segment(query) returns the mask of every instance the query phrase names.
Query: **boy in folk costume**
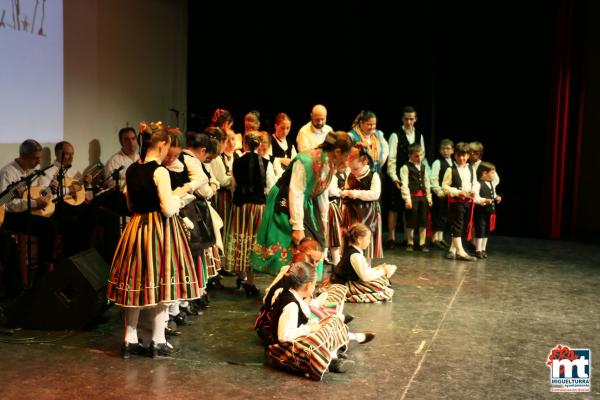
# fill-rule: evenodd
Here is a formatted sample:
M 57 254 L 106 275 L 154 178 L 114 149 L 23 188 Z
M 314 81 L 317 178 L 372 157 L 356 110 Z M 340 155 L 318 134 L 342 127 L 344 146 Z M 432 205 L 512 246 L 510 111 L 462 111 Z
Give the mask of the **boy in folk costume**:
M 452 167 L 447 169 L 443 179 L 442 189 L 447 193 L 449 205 L 448 216 L 452 241 L 449 251 L 445 257 L 449 259 L 457 259 L 467 261 L 473 261 L 477 259 L 469 255 L 464 249 L 462 243 L 462 237 L 464 236 L 466 240 L 470 239 L 472 215 L 473 209 L 473 202 L 479 202 L 479 185 L 473 167 L 468 163 L 469 155 L 469 146 L 466 142 L 461 142 L 456 145 L 454 155 L 455 163 Z
M 501 201 L 501 196 L 497 195 L 495 191 L 494 180 L 496 173 L 495 166 L 487 162 L 481 162 L 478 169 L 479 182 L 480 186 L 479 194 L 481 199 L 480 203 L 475 206 L 474 221 L 476 256 L 478 258 L 487 258 L 486 248 L 489 235 L 495 228 L 496 214 L 495 205 Z
M 414 231 L 418 227 L 419 235 L 419 247 L 421 251 L 426 252 L 430 250 L 425 246 L 427 227 L 427 219 L 428 210 L 432 203 L 431 188 L 428 171 L 426 165 L 422 162 L 424 157 L 422 146 L 418 143 L 414 143 L 409 146 L 409 161 L 400 169 L 401 191 L 405 206 L 405 218 L 407 226 L 407 251 L 413 251 L 414 243 Z
M 448 203 L 446 194 L 442 188 L 443 178 L 447 169 L 452 167 L 453 163 L 452 156 L 454 152 L 454 143 L 449 139 L 443 139 L 440 143 L 440 157 L 432 163 L 430 180 L 431 184 L 432 197 L 431 220 L 433 233 L 432 244 L 441 249 L 447 250 L 450 246 L 444 240 L 444 234 L 448 229 Z

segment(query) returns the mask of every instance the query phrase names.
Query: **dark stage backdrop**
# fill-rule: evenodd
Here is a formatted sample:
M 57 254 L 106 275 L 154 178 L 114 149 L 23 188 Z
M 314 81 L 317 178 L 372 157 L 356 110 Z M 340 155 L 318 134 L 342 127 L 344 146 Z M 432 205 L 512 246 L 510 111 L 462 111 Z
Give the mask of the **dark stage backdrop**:
M 366 2 L 329 5 L 324 2 L 283 3 L 273 8 L 253 3 L 241 6 L 228 2 L 189 2 L 189 10 L 188 129 L 200 130 L 208 123 L 212 111 L 218 107 L 229 109 L 236 119 L 234 129 L 241 132 L 245 113 L 256 108 L 261 114 L 262 128 L 272 133 L 274 114 L 283 111 L 292 117 L 292 136 L 308 119 L 313 104 L 323 103 L 329 110 L 328 122 L 335 130 L 348 130 L 355 116 L 363 109 L 373 110 L 378 117 L 378 126 L 387 136 L 401 126 L 401 107 L 412 104 L 418 111 L 417 128 L 427 136 L 427 158 L 432 162 L 436 156 L 439 140 L 450 137 L 454 142 L 480 140 L 486 147 L 484 159 L 495 163 L 502 181 L 497 191 L 506 197 L 499 209 L 498 233 L 519 236 L 548 236 L 543 227 L 544 179 L 546 172 L 549 121 L 552 111 L 554 49 L 556 45 L 556 26 L 560 0 L 546 1 L 541 7 L 514 0 L 500 2 L 401 2 L 388 5 Z

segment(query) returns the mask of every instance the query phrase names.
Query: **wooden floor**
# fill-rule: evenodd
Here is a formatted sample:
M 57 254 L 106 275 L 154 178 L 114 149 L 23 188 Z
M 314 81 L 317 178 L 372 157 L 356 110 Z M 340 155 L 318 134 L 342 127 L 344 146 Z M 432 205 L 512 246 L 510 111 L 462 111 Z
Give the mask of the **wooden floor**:
M 357 316 L 350 326 L 353 331 L 373 331 L 378 335 L 372 343 L 352 347 L 349 353 L 357 368 L 345 374 L 326 374 L 322 382 L 313 382 L 263 366 L 263 350 L 252 328 L 260 300 L 246 298 L 243 293 L 230 289 L 212 291 L 212 305 L 188 327 L 182 328 L 183 335 L 171 341 L 182 350 L 172 359 L 120 358 L 119 349 L 123 334 L 119 308 L 110 308 L 99 325 L 88 331 L 14 331 L 6 329 L 0 335 L 0 399 L 230 399 L 272 398 L 278 399 L 538 399 L 571 396 L 578 399 L 600 398 L 600 381 L 592 379 L 591 392 L 574 395 L 551 393 L 550 370 L 546 363 L 550 351 L 559 344 L 592 349 L 592 375 L 600 369 L 600 270 L 600 247 L 569 242 L 493 237 L 489 244 L 489 258 L 483 261 L 469 262 L 446 260 L 440 251 L 407 253 L 403 248 L 385 252 L 385 262 L 399 265 L 392 283 L 396 292 L 392 303 L 369 305 L 347 304 L 346 310 Z M 149 343 L 148 321 L 141 318 L 141 336 Z M 257 286 L 265 288 L 272 278 L 260 275 Z M 234 278 L 225 278 L 225 286 L 234 287 Z

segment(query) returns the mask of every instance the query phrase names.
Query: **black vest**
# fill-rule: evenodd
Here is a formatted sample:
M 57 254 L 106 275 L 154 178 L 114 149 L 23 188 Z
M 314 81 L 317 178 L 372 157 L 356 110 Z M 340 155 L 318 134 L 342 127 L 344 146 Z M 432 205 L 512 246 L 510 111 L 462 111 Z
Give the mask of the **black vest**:
M 399 178 L 400 175 L 399 171 L 401 167 L 408 162 L 409 158 L 408 152 L 408 148 L 410 144 L 402 127 L 401 127 L 398 134 L 397 132 L 398 140 L 396 158 L 396 173 Z M 421 144 L 422 136 L 419 132 L 415 131 L 415 140 L 413 143 Z
M 359 180 L 354 175 L 350 174 L 349 175 L 346 181 L 348 189 L 355 190 L 370 190 L 374 172 L 371 169 L 368 174 Z M 346 204 L 353 204 L 361 206 L 370 203 L 375 203 L 380 200 L 369 201 L 365 201 L 358 199 L 352 199 L 349 197 L 345 197 L 342 201 Z
M 417 192 L 421 189 L 421 190 L 425 191 L 425 165 L 421 163 L 421 168 L 419 171 L 412 162 L 408 162 L 404 165 L 406 165 L 408 169 L 408 184 L 411 195 Z
M 273 339 L 274 337 L 275 342 L 279 342 L 278 333 L 278 327 L 280 318 L 284 308 L 290 303 L 294 302 L 298 307 L 298 323 L 297 327 L 302 325 L 308 323 L 308 319 L 303 312 L 301 307 L 295 296 L 288 290 L 284 290 L 277 298 L 272 308 L 271 312 L 271 316 L 272 326 L 271 324 Z
M 171 181 L 171 185 L 172 191 L 179 187 L 183 186 L 184 184 L 189 182 L 189 174 L 187 166 L 183 159 L 183 153 L 181 153 L 178 159 L 183 165 L 183 171 L 177 172 L 169 170 L 169 173 Z
M 239 205 L 251 203 L 256 204 L 264 204 L 266 199 L 264 191 L 266 186 L 266 170 L 270 162 L 257 154 L 252 152 L 248 152 L 238 159 L 234 161 L 233 170 L 233 174 L 236 184 L 235 190 L 233 196 L 233 203 Z M 262 174 L 260 167 L 259 162 L 263 164 Z
M 495 191 L 493 188 L 493 184 L 491 188 L 488 185 L 486 181 L 482 180 L 479 181 L 480 185 L 480 189 L 479 193 L 480 197 L 493 200 L 495 199 Z M 486 212 L 492 213 L 495 212 L 495 200 L 491 204 L 483 206 Z
M 334 272 L 332 276 L 331 281 L 334 283 L 344 284 L 349 281 L 359 281 L 360 279 L 354 268 L 351 263 L 351 256 L 361 252 L 352 245 L 348 245 L 345 250 L 340 261 L 334 268 Z
M 155 160 L 144 164 L 134 163 L 126 170 L 126 180 L 128 196 L 132 207 L 132 212 L 141 214 L 156 211 L 160 211 L 160 201 L 157 188 L 153 178 L 153 174 L 157 168 L 161 167 Z
M 451 168 L 452 168 L 452 181 L 451 186 L 458 189 L 462 190 L 462 180 L 458 171 L 457 166 L 455 163 Z M 474 172 L 471 164 L 468 164 L 468 168 L 470 173 L 471 179 L 471 187 L 475 181 L 474 176 Z
M 448 168 L 451 168 L 451 165 L 448 165 L 448 164 L 444 158 L 442 158 L 437 160 L 440 164 L 440 168 L 438 176 L 438 179 L 440 187 L 444 186 L 443 185 L 443 180 L 445 173 Z M 454 165 L 454 162 L 452 162 L 452 165 Z
M 288 149 L 284 151 L 280 146 L 277 140 L 274 135 L 270 135 L 272 136 L 271 144 L 272 150 L 272 154 L 271 161 L 273 162 L 275 158 L 291 158 L 293 145 L 287 135 L 285 139 L 288 145 Z

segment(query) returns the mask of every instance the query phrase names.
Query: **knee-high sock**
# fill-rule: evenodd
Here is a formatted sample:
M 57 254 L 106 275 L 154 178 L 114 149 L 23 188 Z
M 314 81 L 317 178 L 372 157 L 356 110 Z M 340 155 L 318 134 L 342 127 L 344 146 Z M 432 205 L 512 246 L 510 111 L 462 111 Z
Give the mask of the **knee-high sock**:
M 483 239 L 481 238 L 477 238 L 476 237 L 475 242 L 476 251 L 482 251 L 483 249 L 482 245 L 483 241 Z
M 168 319 L 168 305 L 162 304 L 164 303 L 160 303 L 152 309 L 153 314 L 152 323 L 152 341 L 155 343 L 166 343 L 165 330 L 165 320 Z
M 453 237 L 452 240 L 452 245 L 450 250 L 452 251 L 452 248 L 454 248 L 456 252 L 456 254 L 462 255 L 466 255 L 466 253 L 462 245 L 462 238 L 460 237 Z
M 125 339 L 123 340 L 128 343 L 138 343 L 137 326 L 139 318 L 140 310 L 139 308 L 133 308 L 129 307 L 124 310 Z
M 340 248 L 338 247 L 334 248 L 332 248 L 330 249 L 331 253 L 331 260 L 334 265 L 337 265 L 340 261 L 341 257 L 340 252 Z
M 171 316 L 175 316 L 179 314 L 180 312 L 179 306 L 179 302 L 173 302 L 168 305 L 168 315 Z M 167 322 L 168 320 L 170 318 L 167 318 Z
M 425 228 L 419 228 L 419 245 L 421 246 L 425 245 L 427 234 L 427 229 Z
M 408 228 L 406 229 L 407 237 L 407 245 L 413 245 L 414 243 L 414 229 L 410 228 Z
M 481 248 L 482 246 L 482 251 L 486 251 L 487 244 L 488 238 L 482 238 L 482 243 Z

